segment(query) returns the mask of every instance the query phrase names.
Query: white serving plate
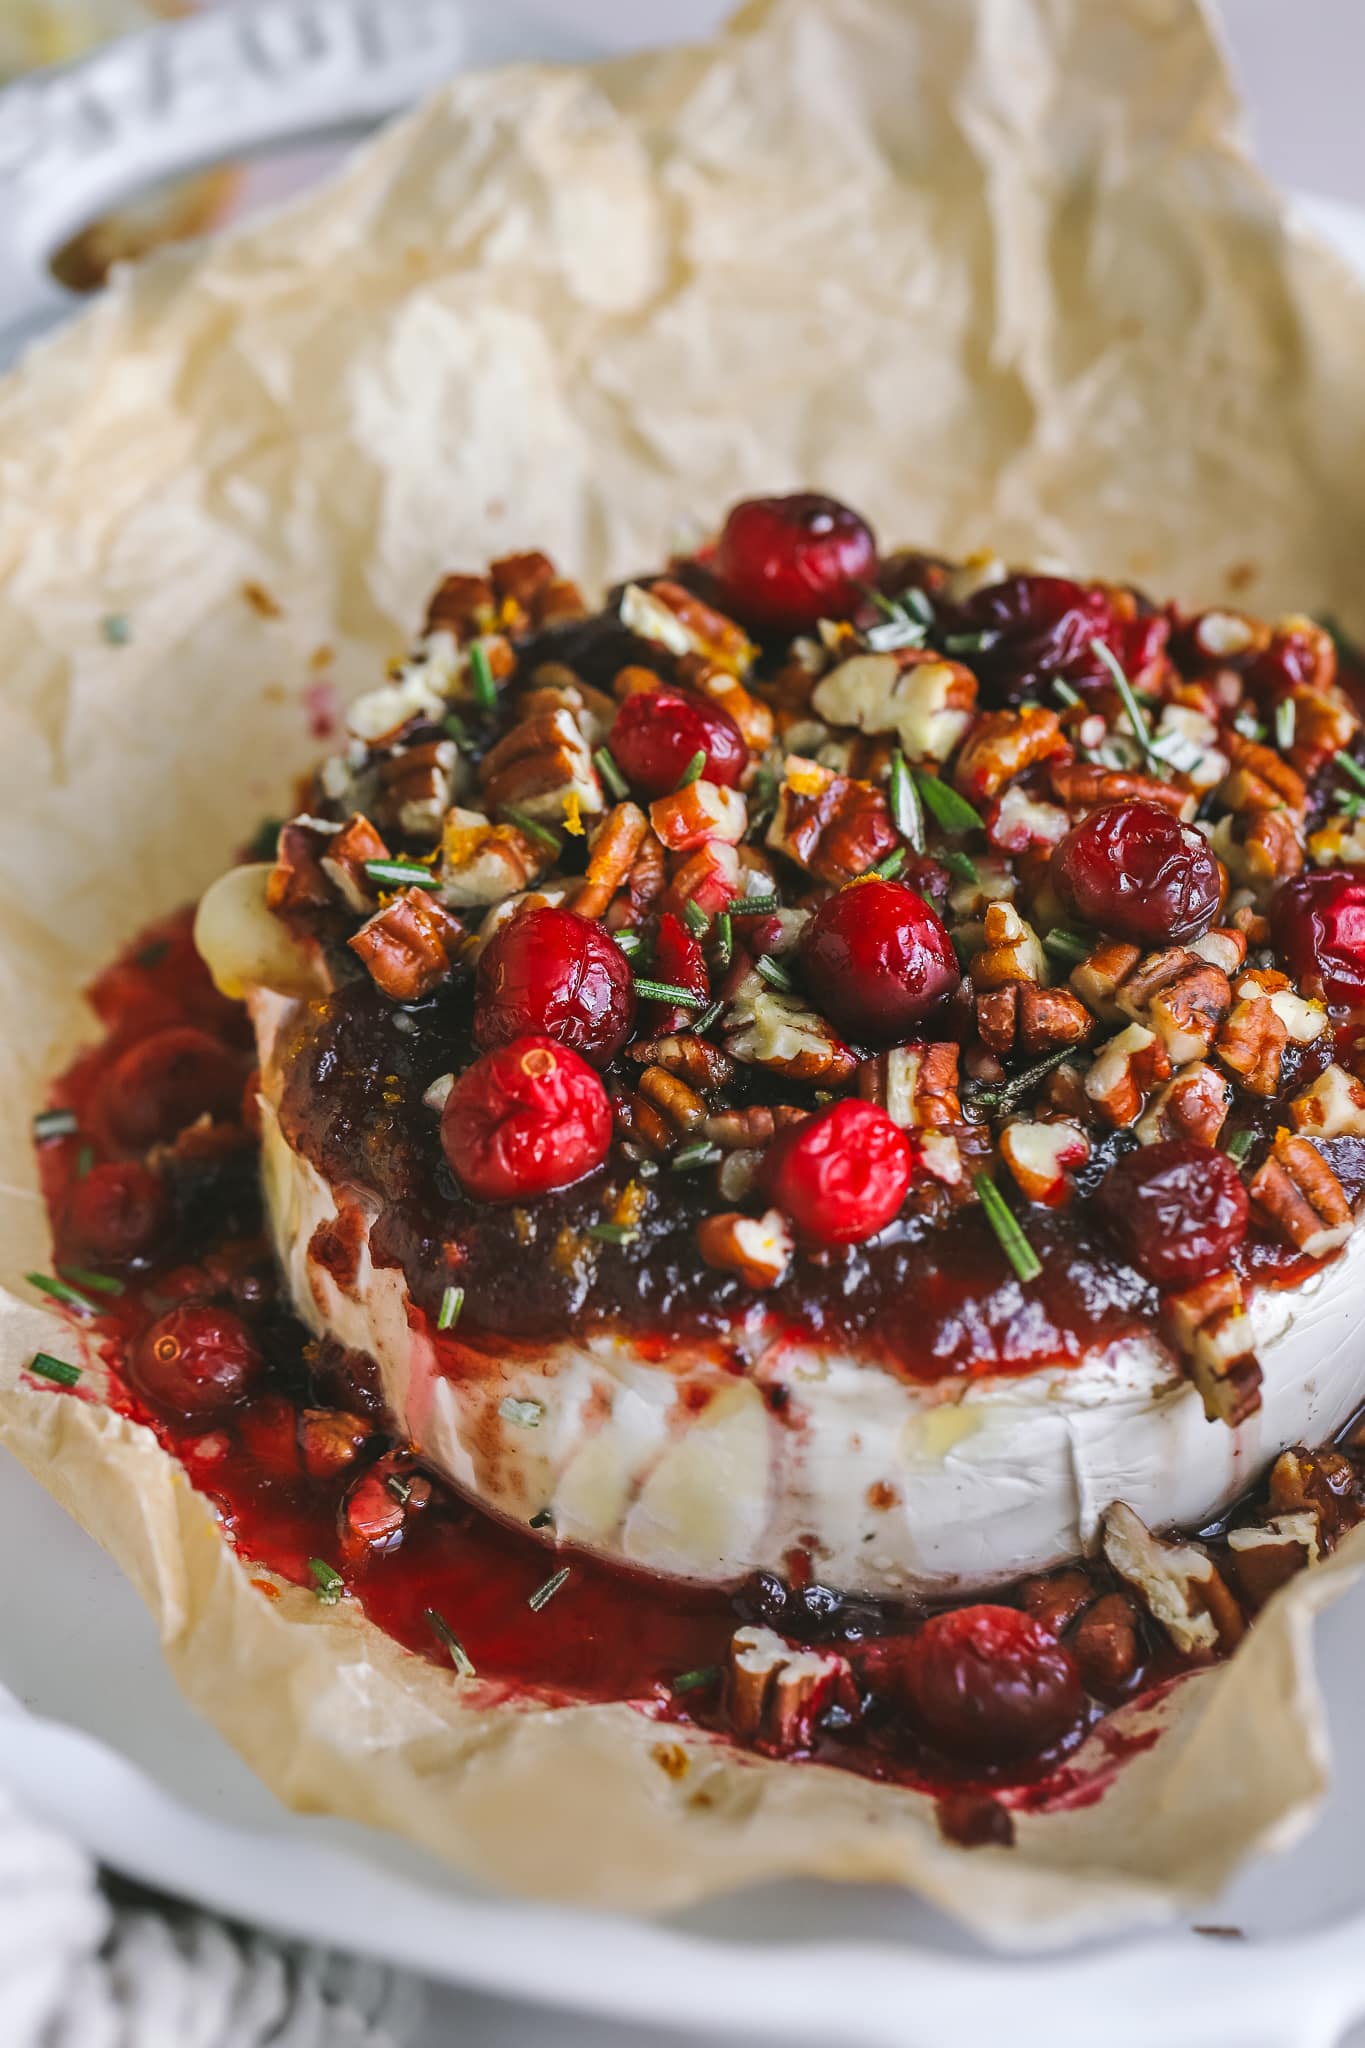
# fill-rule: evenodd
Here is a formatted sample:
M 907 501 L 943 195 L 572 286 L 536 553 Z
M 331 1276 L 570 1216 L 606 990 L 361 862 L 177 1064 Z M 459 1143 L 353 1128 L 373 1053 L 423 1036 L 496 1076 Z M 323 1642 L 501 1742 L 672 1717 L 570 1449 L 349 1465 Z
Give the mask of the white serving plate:
M 714 2038 L 927 2048 L 1004 2043 L 1029 2048 L 1327 2048 L 1365 2009 L 1365 1873 L 1359 1849 L 1365 1758 L 1354 1742 L 1365 1675 L 1365 1586 L 1317 1624 L 1337 1759 L 1337 1793 L 1315 1829 L 1289 1854 L 1251 1870 L 1200 1918 L 1248 1937 L 1220 1940 L 1183 1928 L 1031 1961 L 995 1958 L 933 1911 L 890 1889 L 775 1884 L 653 1923 L 534 1906 L 482 1891 L 397 1841 L 356 1826 L 287 1813 L 178 1696 L 141 1603 L 109 1560 L 11 1459 L 0 1462 L 0 1780 L 124 1874 L 293 1935 L 362 1951 L 474 1989 L 640 2025 L 698 2028 Z M 267 0 L 230 15 L 152 37 L 0 103 L 0 338 L 21 314 L 33 325 L 63 311 L 45 277 L 45 254 L 92 212 L 153 175 L 226 152 L 374 119 L 402 104 L 442 69 L 519 54 L 570 54 L 573 40 L 494 9 L 476 16 L 453 0 Z M 1365 216 L 1315 203 L 1312 217 L 1365 274 Z M 91 93 L 118 118 L 90 123 Z

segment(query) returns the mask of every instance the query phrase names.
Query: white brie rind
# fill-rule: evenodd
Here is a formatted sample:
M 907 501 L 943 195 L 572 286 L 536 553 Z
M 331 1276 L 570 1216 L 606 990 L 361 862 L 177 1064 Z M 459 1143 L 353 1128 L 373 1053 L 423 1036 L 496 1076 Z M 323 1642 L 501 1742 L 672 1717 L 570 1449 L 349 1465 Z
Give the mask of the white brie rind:
M 522 1525 L 548 1508 L 557 1540 L 663 1575 L 730 1583 L 757 1569 L 781 1571 L 792 1549 L 806 1550 L 818 1578 L 851 1592 L 951 1594 L 998 1585 L 1093 1550 L 1103 1510 L 1122 1499 L 1150 1526 L 1199 1527 L 1251 1483 L 1283 1447 L 1325 1440 L 1360 1403 L 1360 1287 L 1365 1277 L 1365 1233 L 1355 1232 L 1340 1257 L 1295 1289 L 1257 1291 L 1248 1310 L 1264 1374 L 1263 1407 L 1236 1431 L 1206 1420 L 1200 1398 L 1155 1332 L 1097 1348 L 1079 1362 L 1017 1374 L 916 1384 L 875 1361 L 823 1345 L 738 1335 L 746 1370 L 715 1348 L 681 1344 L 664 1360 L 642 1358 L 628 1337 L 605 1334 L 494 1353 L 428 1334 L 399 1270 L 372 1266 L 366 1233 L 353 1283 L 344 1289 L 307 1251 L 315 1229 L 345 1206 L 372 1222 L 378 1203 L 361 1188 L 333 1189 L 285 1140 L 267 1101 L 264 1107 L 264 1180 L 274 1236 L 297 1310 L 314 1331 L 374 1356 L 390 1408 L 429 1464 L 490 1511 Z M 290 1007 L 282 997 L 253 996 L 267 1096 L 273 1032 Z

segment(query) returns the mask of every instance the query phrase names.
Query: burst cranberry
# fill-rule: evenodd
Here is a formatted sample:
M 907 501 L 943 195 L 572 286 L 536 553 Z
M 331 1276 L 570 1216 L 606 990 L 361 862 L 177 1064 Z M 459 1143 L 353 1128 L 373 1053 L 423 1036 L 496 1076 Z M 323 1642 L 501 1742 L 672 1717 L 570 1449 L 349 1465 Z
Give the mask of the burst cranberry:
M 903 1646 L 903 1654 L 885 1669 L 893 1693 L 925 1739 L 952 1756 L 975 1762 L 1007 1762 L 1048 1750 L 1077 1726 L 1083 1709 L 1083 1693 L 1076 1663 L 1068 1650 L 1030 1616 L 1012 1608 L 982 1603 L 933 1616 Z
M 63 1236 L 66 1245 L 99 1264 L 126 1264 L 149 1255 L 166 1236 L 170 1219 L 168 1198 L 160 1177 L 138 1162 L 98 1164 L 73 1184 L 65 1206 Z
M 1051 858 L 1050 877 L 1065 906 L 1081 921 L 1134 944 L 1152 946 L 1188 941 L 1209 929 L 1221 895 L 1218 864 L 1204 836 L 1160 806 L 1147 801 L 1131 800 L 1104 806 L 1089 815 L 1060 841 Z
M 449 1165 L 469 1194 L 486 1201 L 520 1201 L 572 1184 L 597 1167 L 606 1156 L 612 1133 L 612 1111 L 601 1080 L 578 1054 L 542 1035 L 528 1035 L 483 1055 L 455 1082 L 442 1113 L 441 1139 Z
M 239 1115 L 244 1066 L 243 1059 L 208 1034 L 191 1027 L 175 1027 L 155 1033 L 122 1053 L 104 1082 L 100 1104 L 111 1136 L 120 1144 L 136 1151 L 170 1139 L 204 1113 L 230 1121 Z
M 608 1061 L 627 1040 L 635 1010 L 630 968 L 618 944 L 596 923 L 567 909 L 546 906 L 524 910 L 496 934 L 480 957 L 475 994 L 474 1036 L 481 1049 L 489 1050 L 528 1034 L 544 1034 L 599 1064 Z
M 234 1407 L 253 1390 L 263 1371 L 263 1359 L 245 1322 L 229 1310 L 204 1303 L 189 1303 L 171 1310 L 148 1328 L 133 1346 L 128 1369 L 136 1387 L 157 1405 L 190 1418 L 209 1418 Z
M 709 977 L 701 944 L 673 913 L 665 912 L 660 918 L 646 978 L 687 990 L 698 1002 L 690 1006 L 651 1001 L 646 1007 L 642 1028 L 652 1035 L 678 1029 L 696 1014 L 698 1004 L 704 1005 L 709 995 Z
M 1226 1154 L 1190 1140 L 1167 1140 L 1143 1147 L 1120 1158 L 1110 1169 L 1099 1192 L 1099 1208 L 1128 1259 L 1159 1286 L 1182 1288 L 1224 1269 L 1248 1227 L 1248 1194 L 1233 1162 Z
M 763 1176 L 766 1191 L 804 1240 L 828 1244 L 859 1242 L 876 1234 L 896 1216 L 910 1184 L 912 1152 L 904 1134 L 881 1107 L 859 1100 L 842 1100 L 780 1133 L 765 1155 Z
M 715 784 L 736 786 L 748 763 L 748 749 L 737 723 L 719 706 L 693 694 L 664 689 L 627 696 L 613 724 L 606 744 L 636 793 L 655 800 L 674 790 L 698 753 L 705 755 L 704 777 Z
M 1042 575 L 1016 575 L 977 591 L 960 610 L 959 621 L 961 631 L 986 636 L 981 647 L 967 656 L 980 682 L 984 702 L 1000 704 L 1043 694 L 1052 680 L 1059 677 L 1075 686 L 1097 685 L 1109 679 L 1105 663 L 1093 653 L 1091 642 L 1097 638 L 1109 642 L 1116 638 L 1113 611 L 1104 594 L 1064 578 Z
M 1290 976 L 1312 992 L 1319 990 L 1328 1002 L 1351 1005 L 1365 1005 L 1365 877 L 1353 872 L 1325 870 L 1299 876 L 1279 888 L 1270 917 L 1275 941 Z
M 832 498 L 810 492 L 747 500 L 735 506 L 727 518 L 711 564 L 724 601 L 747 623 L 792 633 L 811 629 L 821 617 L 844 618 L 856 611 L 877 570 L 877 548 L 871 529 L 857 513 Z
M 960 973 L 948 931 L 934 910 L 914 891 L 890 880 L 872 879 L 850 885 L 826 900 L 805 930 L 800 950 L 804 977 L 816 1003 L 841 1031 L 869 1044 L 889 1044 L 902 1039 L 960 983 Z

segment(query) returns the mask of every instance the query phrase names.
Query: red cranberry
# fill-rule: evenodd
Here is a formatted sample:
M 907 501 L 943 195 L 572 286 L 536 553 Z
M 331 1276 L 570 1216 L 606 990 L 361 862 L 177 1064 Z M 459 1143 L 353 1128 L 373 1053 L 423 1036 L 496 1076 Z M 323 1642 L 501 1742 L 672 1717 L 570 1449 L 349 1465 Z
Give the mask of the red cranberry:
M 170 1140 L 204 1113 L 230 1121 L 239 1115 L 244 1061 L 211 1035 L 186 1025 L 160 1031 L 127 1049 L 117 1060 L 105 1080 L 101 1097 L 102 1111 L 113 1139 L 130 1149 L 142 1151 L 156 1143 Z
M 888 1224 L 900 1208 L 910 1182 L 913 1158 L 905 1135 L 881 1108 L 858 1099 L 839 1100 L 804 1122 L 781 1131 L 764 1158 L 764 1183 L 771 1200 L 784 1212 L 801 1238 L 828 1244 L 859 1242 L 874 1235 Z
M 968 657 L 981 685 L 983 702 L 1004 703 L 1044 694 L 1051 681 L 1059 677 L 1074 686 L 1096 686 L 1110 679 L 1107 667 L 1091 648 L 1092 639 L 1113 640 L 1116 622 L 1105 594 L 1064 578 L 1042 575 L 1016 575 L 977 591 L 961 609 L 958 624 L 963 632 L 992 636 Z
M 204 1303 L 189 1303 L 169 1311 L 141 1335 L 132 1349 L 128 1370 L 136 1386 L 157 1405 L 187 1417 L 206 1418 L 231 1409 L 253 1390 L 263 1371 L 263 1359 L 246 1324 L 232 1311 Z
M 726 521 L 711 564 L 723 599 L 741 618 L 754 625 L 793 633 L 811 629 L 821 617 L 846 618 L 857 610 L 877 569 L 877 548 L 871 529 L 857 513 L 832 498 L 812 493 L 798 493 L 786 496 L 745 500 L 733 508 Z
M 1271 912 L 1272 932 L 1286 969 L 1296 981 L 1314 993 L 1319 989 L 1326 1001 L 1347 1005 L 1365 1005 L 1365 877 L 1354 871 L 1325 870 L 1301 875 L 1285 883 L 1278 891 Z
M 721 785 L 736 786 L 748 763 L 748 748 L 738 726 L 726 711 L 701 696 L 674 690 L 643 691 L 627 697 L 615 719 L 607 743 L 612 756 L 636 792 L 652 800 L 675 790 L 696 754 L 705 754 L 704 778 Z
M 126 1264 L 149 1255 L 165 1237 L 171 1216 L 166 1191 L 160 1177 L 138 1162 L 97 1164 L 73 1184 L 66 1202 L 63 1227 L 63 1243 L 99 1264 Z
M 524 910 L 501 928 L 482 953 L 476 978 L 474 1036 L 481 1050 L 491 1049 L 528 1034 L 545 1034 L 596 1063 L 606 1063 L 628 1038 L 635 1008 L 630 968 L 618 944 L 595 922 L 566 909 L 546 906 Z
M 1130 799 L 1096 809 L 1062 839 L 1051 856 L 1050 877 L 1065 906 L 1083 922 L 1142 947 L 1189 941 L 1209 929 L 1222 894 L 1218 864 L 1205 837 L 1156 803 Z
M 1248 1192 L 1232 1160 L 1224 1153 L 1187 1139 L 1156 1142 L 1122 1156 L 1110 1169 L 1099 1191 L 1100 1210 L 1129 1260 L 1159 1286 L 1184 1287 L 1224 1269 L 1248 1230 Z
M 851 884 L 824 902 L 804 932 L 801 948 L 802 970 L 814 1000 L 839 1029 L 868 1044 L 888 1044 L 901 1040 L 960 983 L 960 973 L 951 940 L 939 916 L 917 893 L 897 882 L 875 878 Z
M 1009 1607 L 981 1603 L 932 1616 L 903 1646 L 902 1657 L 885 1667 L 894 1693 L 922 1735 L 947 1754 L 977 1762 L 1008 1762 L 1049 1749 L 1077 1726 L 1083 1707 L 1083 1693 L 1075 1659 L 1035 1618 Z
M 665 912 L 659 920 L 652 956 L 646 978 L 688 990 L 703 1006 L 709 998 L 710 982 L 701 943 L 672 912 Z M 697 1014 L 696 1007 L 652 1001 L 646 1007 L 642 1028 L 652 1035 L 679 1028 Z
M 461 1075 L 448 1096 L 442 1116 L 441 1138 L 448 1163 L 469 1194 L 486 1201 L 519 1201 L 570 1185 L 598 1166 L 606 1156 L 612 1133 L 612 1112 L 602 1081 L 576 1053 L 543 1035 L 528 1035 L 485 1054 Z

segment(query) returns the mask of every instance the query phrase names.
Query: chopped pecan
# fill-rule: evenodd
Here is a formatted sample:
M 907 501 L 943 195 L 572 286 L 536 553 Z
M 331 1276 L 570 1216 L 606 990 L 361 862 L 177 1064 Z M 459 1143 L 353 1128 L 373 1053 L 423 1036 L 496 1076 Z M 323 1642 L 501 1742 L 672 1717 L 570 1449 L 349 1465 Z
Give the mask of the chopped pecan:
M 769 705 L 753 695 L 730 670 L 696 655 L 687 655 L 678 660 L 676 672 L 678 682 L 715 701 L 734 720 L 752 753 L 762 753 L 772 742 L 775 727 L 774 714 Z
M 1358 866 L 1365 865 L 1365 813 L 1350 817 L 1345 811 L 1329 814 L 1319 829 L 1310 834 L 1307 842 L 1309 855 L 1317 867 Z
M 714 839 L 735 844 L 743 837 L 747 824 L 747 804 L 741 792 L 701 778 L 651 803 L 650 825 L 665 848 L 671 851 L 693 850 Z
M 1020 784 L 1008 785 L 986 812 L 985 824 L 987 843 L 1002 852 L 1018 856 L 1033 848 L 1052 847 L 1067 833 L 1070 822 L 1067 812 L 1059 806 L 1034 796 Z
M 610 1086 L 610 1093 L 616 1132 L 622 1139 L 658 1156 L 666 1155 L 673 1147 L 676 1135 L 672 1127 L 654 1104 L 617 1081 Z
M 1273 749 L 1234 731 L 1228 735 L 1227 745 L 1232 764 L 1230 772 L 1217 791 L 1217 801 L 1225 809 L 1240 813 L 1285 809 L 1300 818 L 1308 802 L 1305 784 L 1294 768 Z
M 1015 709 L 1005 709 L 987 713 L 977 720 L 960 752 L 953 777 L 958 790 L 974 803 L 984 802 L 997 796 L 1001 790 L 1036 762 L 1064 757 L 1069 761 L 1072 749 L 1063 732 L 1057 713 L 1045 707 L 1028 705 Z
M 541 875 L 553 857 L 548 848 L 510 824 L 494 824 L 481 812 L 456 808 L 448 812 L 444 823 L 438 872 L 442 900 L 458 908 L 499 904 L 522 892 Z
M 773 988 L 755 969 L 750 969 L 735 988 L 722 1019 L 721 1032 L 727 1051 L 742 1063 L 762 1066 L 793 1080 L 837 1086 L 851 1077 L 859 1061 L 800 995 Z
M 493 631 L 497 622 L 497 610 L 491 579 L 487 576 L 456 574 L 447 577 L 438 587 L 429 604 L 425 630 L 427 634 L 446 631 L 462 642 Z
M 1094 1031 L 1094 1022 L 1079 999 L 1067 990 L 1039 988 L 1022 981 L 976 995 L 974 1005 L 977 1032 L 983 1044 L 1001 1057 L 1019 1049 L 1034 1057 L 1069 1046 L 1086 1043 Z
M 777 1285 L 786 1274 L 795 1246 L 785 1218 L 773 1208 L 759 1218 L 735 1212 L 712 1214 L 698 1224 L 697 1241 L 703 1260 L 714 1268 L 735 1273 L 748 1286 L 759 1291 Z
M 1127 1503 L 1114 1503 L 1102 1517 L 1102 1547 L 1111 1567 L 1139 1594 L 1154 1619 L 1182 1655 L 1204 1655 L 1234 1647 L 1246 1630 L 1242 1612 L 1207 1552 L 1197 1545 L 1166 1542 L 1154 1536 Z
M 1165 764 L 1185 776 L 1193 789 L 1201 794 L 1217 786 L 1229 771 L 1228 756 L 1219 748 L 1220 726 L 1217 718 L 1196 704 L 1168 703 L 1163 706 L 1155 738 Z
M 958 1092 L 959 1047 L 954 1041 L 926 1044 L 911 1044 L 886 1051 L 864 1062 L 858 1072 L 859 1095 L 885 1109 L 893 1122 L 902 1128 L 948 1127 L 962 1120 Z
M 810 1746 L 818 1714 L 852 1683 L 850 1667 L 841 1655 L 792 1647 L 772 1630 L 759 1626 L 744 1626 L 735 1631 L 731 1641 L 727 1692 L 731 1720 L 741 1740 L 760 1742 L 780 1754 L 789 1754 Z
M 1104 1044 L 1084 1078 L 1085 1093 L 1108 1122 L 1121 1129 L 1137 1122 L 1150 1089 L 1171 1076 L 1170 1060 L 1156 1034 L 1134 1022 Z
M 1288 694 L 1295 707 L 1294 739 L 1289 751 L 1290 762 L 1307 781 L 1311 781 L 1331 759 L 1350 745 L 1360 727 L 1360 720 L 1343 691 L 1334 685 L 1322 688 L 1304 684 L 1292 686 Z
M 396 751 L 378 763 L 379 813 L 407 837 L 436 840 L 441 836 L 443 818 L 453 799 L 457 751 L 451 739 L 440 739 Z
M 342 1410 L 308 1408 L 300 1411 L 298 1422 L 298 1442 L 305 1470 L 313 1477 L 330 1477 L 353 1464 L 374 1432 L 374 1424 L 366 1419 Z
M 1069 1568 L 1052 1574 L 1025 1579 L 1019 1586 L 1019 1596 L 1024 1610 L 1057 1637 L 1062 1635 L 1096 1596 L 1094 1584 L 1083 1569 Z
M 1141 1658 L 1137 1613 L 1128 1596 L 1117 1592 L 1103 1595 L 1086 1612 L 1071 1637 L 1069 1644 L 1087 1688 L 1101 1693 L 1115 1691 L 1127 1685 L 1137 1671 Z
M 718 1090 L 734 1078 L 734 1062 L 718 1047 L 692 1033 L 678 1033 L 635 1044 L 628 1048 L 627 1057 L 636 1063 L 656 1066 L 686 1082 L 693 1088 L 706 1092 Z
M 1072 1191 L 1068 1174 L 1086 1163 L 1090 1155 L 1090 1141 L 1081 1128 L 1064 1120 L 1038 1121 L 1019 1117 L 1008 1122 L 1000 1133 L 1000 1153 L 1021 1192 L 1029 1202 L 1054 1208 L 1064 1202 Z
M 1362 1520 L 1361 1484 L 1351 1460 L 1339 1451 L 1328 1449 L 1309 1450 L 1297 1445 L 1283 1452 L 1271 1469 L 1268 1485 L 1268 1507 L 1274 1517 L 1310 1513 L 1316 1518 L 1318 1543 L 1323 1552 L 1331 1550 L 1343 1534 Z
M 1201 1059 L 1211 1046 L 1220 1025 L 1232 1006 L 1232 993 L 1225 973 L 1185 948 L 1175 947 L 1144 957 L 1121 981 L 1115 999 L 1119 1011 L 1155 1030 L 1174 1066 Z
M 1304 849 L 1292 816 L 1287 809 L 1259 811 L 1252 817 L 1243 836 L 1241 848 L 1241 877 L 1248 887 L 1261 891 L 1271 884 L 1286 880 L 1299 873 L 1304 865 Z
M 1283 973 L 1272 969 L 1254 969 L 1241 976 L 1236 985 L 1236 996 L 1251 1001 L 1263 995 L 1285 1028 L 1289 1040 L 1298 1045 L 1307 1045 L 1316 1041 L 1327 1028 L 1329 1022 L 1324 1004 L 1319 999 L 1301 997 Z
M 276 860 L 266 887 L 266 906 L 275 913 L 291 913 L 328 907 L 335 899 L 321 859 L 339 833 L 335 824 L 303 815 L 288 820 L 281 826 L 277 840 Z
M 1345 1242 L 1352 1229 L 1352 1210 L 1336 1174 L 1313 1143 L 1282 1128 L 1276 1134 L 1271 1153 L 1249 1182 L 1249 1192 L 1278 1233 L 1307 1257 L 1318 1258 Z
M 749 670 L 756 651 L 741 627 L 676 582 L 660 578 L 645 588 L 638 584 L 627 584 L 620 598 L 620 616 L 624 625 L 638 636 L 662 646 L 679 658 L 700 655 L 707 663 L 743 677 Z
M 490 809 L 511 805 L 537 821 L 561 824 L 572 797 L 584 816 L 596 817 L 603 809 L 601 785 L 586 741 L 570 711 L 557 710 L 524 720 L 511 728 L 483 759 L 479 772 L 484 798 Z
M 517 718 L 533 718 L 557 710 L 567 710 L 574 716 L 590 745 L 595 746 L 604 739 L 616 717 L 617 705 L 607 693 L 583 682 L 572 669 L 561 663 L 541 663 L 532 674 L 531 687 L 517 694 Z
M 708 918 L 732 906 L 741 892 L 743 876 L 738 848 L 722 839 L 713 839 L 698 846 L 674 864 L 662 908 L 672 910 L 675 915 L 684 916 L 686 904 L 693 903 Z
M 1278 1088 L 1282 1061 L 1288 1038 L 1287 1030 L 1268 997 L 1260 994 L 1237 1001 L 1217 1035 L 1214 1048 L 1218 1057 L 1250 1093 L 1272 1096 Z
M 397 1002 L 413 1002 L 427 995 L 448 975 L 464 933 L 459 921 L 425 890 L 415 886 L 402 891 L 371 916 L 348 943 L 366 967 L 378 987 Z
M 622 802 L 608 812 L 591 838 L 585 877 L 571 904 L 577 913 L 588 918 L 600 917 L 605 913 L 617 891 L 626 880 L 645 842 L 649 828 L 645 813 L 632 802 Z M 657 879 L 661 890 L 664 881 L 662 849 L 654 841 L 657 852 Z
M 1183 1137 L 1208 1146 L 1215 1145 L 1231 1103 L 1231 1085 L 1215 1068 L 1200 1060 L 1184 1066 L 1157 1091 L 1134 1129 L 1142 1144 Z
M 766 836 L 766 844 L 822 880 L 838 884 L 863 874 L 892 850 L 897 841 L 884 794 L 869 784 L 839 776 L 812 760 L 791 754 L 787 759 L 777 805 Z
M 894 734 L 908 759 L 946 761 L 967 731 L 977 699 L 977 681 L 969 669 L 914 648 L 894 652 L 860 653 L 839 663 L 817 684 L 810 700 L 815 711 L 836 726 L 854 727 L 866 734 Z
M 987 907 L 984 920 L 983 944 L 970 961 L 969 974 L 973 988 L 980 992 L 999 988 L 1010 983 L 1029 983 L 1043 987 L 1050 979 L 1047 957 L 1037 934 L 1010 902 L 994 902 Z
M 770 1107 L 756 1104 L 745 1108 L 710 1113 L 702 1123 L 701 1133 L 708 1141 L 726 1151 L 756 1148 L 766 1145 L 777 1131 L 805 1120 L 812 1112 L 799 1106 L 781 1104 Z
M 1240 1279 L 1231 1268 L 1166 1297 L 1163 1307 L 1167 1330 L 1201 1396 L 1208 1419 L 1235 1427 L 1261 1406 L 1262 1373 L 1259 1363 L 1249 1348 L 1251 1333 Z
M 1319 1562 L 1321 1554 L 1317 1511 L 1307 1509 L 1298 1513 L 1273 1517 L 1263 1524 L 1253 1524 L 1228 1531 L 1229 1569 L 1238 1595 L 1247 1607 L 1257 1612 L 1277 1590 L 1300 1571 Z
M 1071 812 L 1085 812 L 1104 804 L 1130 799 L 1139 799 L 1158 804 L 1188 821 L 1198 804 L 1194 795 L 1172 784 L 1129 771 L 1112 771 L 1084 762 L 1052 763 L 1047 772 L 1052 795 Z
M 321 853 L 322 869 L 348 908 L 358 913 L 367 913 L 375 904 L 377 892 L 365 871 L 365 862 L 389 859 L 389 850 L 378 832 L 363 815 L 355 813 L 343 828 L 326 842 Z
M 1333 1061 L 1290 1102 L 1289 1109 L 1296 1130 L 1303 1135 L 1319 1138 L 1346 1136 L 1365 1137 L 1365 1085 Z
M 679 1076 L 658 1065 L 648 1065 L 640 1074 L 637 1085 L 638 1094 L 655 1105 L 680 1134 L 693 1129 L 706 1114 L 706 1104 L 702 1096 Z
M 533 615 L 533 609 L 538 598 L 556 579 L 554 563 L 540 551 L 529 551 L 499 558 L 490 564 L 489 573 L 494 591 L 500 599 L 510 600 L 529 616 Z
M 1191 943 L 1190 950 L 1206 962 L 1217 967 L 1230 978 L 1238 971 L 1245 961 L 1247 950 L 1247 939 L 1244 933 L 1235 929 L 1223 927 L 1212 929 Z
M 1104 1022 L 1117 1022 L 1120 1013 L 1117 1000 L 1118 992 L 1128 975 L 1137 967 L 1141 956 L 1138 948 L 1125 943 L 1104 941 L 1085 960 L 1078 964 L 1070 976 L 1070 985 L 1089 1009 Z

